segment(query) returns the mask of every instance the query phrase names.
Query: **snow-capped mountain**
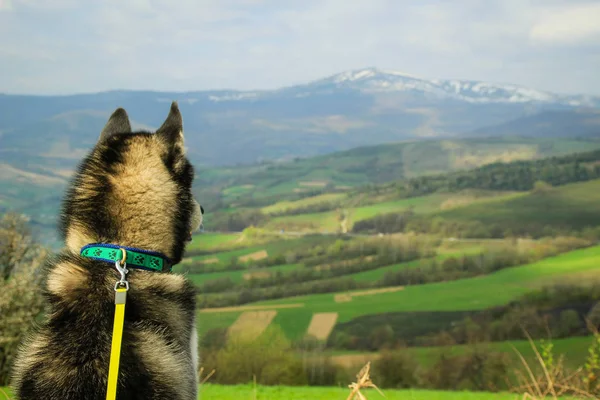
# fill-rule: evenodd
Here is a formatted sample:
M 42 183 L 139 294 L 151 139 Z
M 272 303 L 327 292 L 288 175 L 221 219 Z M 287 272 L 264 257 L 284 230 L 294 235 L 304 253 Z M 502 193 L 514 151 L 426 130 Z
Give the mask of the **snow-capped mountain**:
M 413 92 L 440 98 L 448 98 L 466 101 L 472 103 L 552 103 L 575 107 L 596 107 L 600 105 L 600 99 L 583 95 L 561 95 L 520 86 L 511 84 L 500 84 L 478 81 L 447 79 L 426 79 L 402 72 L 391 70 L 383 70 L 375 68 L 367 68 L 358 70 L 343 72 L 324 79 L 313 82 L 307 85 L 322 89 L 328 86 L 332 87 L 358 90 L 366 93 L 389 92 Z
M 600 136 L 600 98 L 580 95 L 561 95 L 514 85 L 451 79 L 427 79 L 396 71 L 368 68 L 342 73 L 307 83 L 274 90 L 239 91 L 227 90 L 176 92 L 136 91 L 116 91 L 68 96 L 26 96 L 0 95 L 0 163 L 17 154 L 27 154 L 40 159 L 40 165 L 47 167 L 49 154 L 65 157 L 65 165 L 70 165 L 73 151 L 86 151 L 94 143 L 108 115 L 117 107 L 124 107 L 140 127 L 156 128 L 161 124 L 170 101 L 177 100 L 184 115 L 187 143 L 194 159 L 205 165 L 215 165 L 253 162 L 263 159 L 275 159 L 314 155 L 366 145 L 424 138 L 459 136 L 476 132 L 478 136 L 490 134 L 530 136 Z M 23 162 L 22 156 L 11 159 L 16 165 Z
M 347 71 L 329 77 L 304 84 L 282 88 L 277 90 L 251 91 L 228 91 L 206 94 L 207 98 L 213 102 L 244 101 L 253 102 L 268 99 L 286 97 L 305 98 L 313 96 L 330 95 L 342 90 L 376 95 L 380 93 L 405 93 L 424 97 L 431 100 L 440 99 L 452 99 L 477 104 L 492 104 L 496 103 L 515 104 L 559 105 L 569 107 L 600 107 L 600 98 L 586 95 L 563 95 L 511 84 L 503 84 L 468 80 L 446 79 L 427 79 L 403 72 L 373 68 L 366 68 L 358 70 Z

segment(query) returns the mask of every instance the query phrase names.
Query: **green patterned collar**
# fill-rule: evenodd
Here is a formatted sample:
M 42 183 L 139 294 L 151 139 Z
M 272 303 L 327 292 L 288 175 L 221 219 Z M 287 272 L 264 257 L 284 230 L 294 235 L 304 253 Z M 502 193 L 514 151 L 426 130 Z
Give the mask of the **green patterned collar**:
M 126 266 L 150 271 L 165 272 L 171 272 L 172 264 L 168 257 L 161 253 L 141 249 L 102 243 L 95 243 L 84 246 L 81 250 L 80 254 L 85 257 L 108 262 L 112 264 L 118 261 L 125 261 Z

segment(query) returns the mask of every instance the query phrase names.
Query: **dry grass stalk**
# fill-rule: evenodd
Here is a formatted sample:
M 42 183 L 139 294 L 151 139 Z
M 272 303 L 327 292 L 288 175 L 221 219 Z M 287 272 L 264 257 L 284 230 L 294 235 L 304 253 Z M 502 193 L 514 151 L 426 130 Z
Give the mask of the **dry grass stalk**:
M 199 370 L 199 375 L 198 373 L 199 379 L 199 385 L 201 386 L 204 384 L 215 374 L 216 370 L 214 369 L 209 373 L 208 373 L 206 377 L 203 378 L 202 376 L 204 371 L 204 367 L 201 367 Z
M 536 358 L 537 364 L 531 366 L 522 354 L 512 345 L 513 349 L 518 356 L 526 372 L 520 371 L 516 371 L 516 376 L 519 382 L 518 386 L 514 387 L 513 390 L 523 394 L 522 400 L 533 400 L 552 399 L 557 400 L 563 396 L 569 395 L 573 395 L 583 399 L 587 398 L 592 399 L 598 398 L 593 394 L 582 384 L 585 380 L 582 366 L 571 372 L 567 371 L 564 365 L 564 357 L 561 356 L 556 362 L 551 353 L 552 346 L 546 347 L 542 344 L 542 353 L 538 348 L 531 337 L 526 333 L 528 340 Z M 541 374 L 534 371 L 534 367 L 541 367 Z
M 385 395 L 381 391 L 372 381 L 370 377 L 370 367 L 371 363 L 367 361 L 367 363 L 360 371 L 357 375 L 357 382 L 354 382 L 348 386 L 352 389 L 350 394 L 347 398 L 347 400 L 352 400 L 356 399 L 361 400 L 367 400 L 365 396 L 360 392 L 361 389 L 368 388 L 375 388 L 385 399 Z

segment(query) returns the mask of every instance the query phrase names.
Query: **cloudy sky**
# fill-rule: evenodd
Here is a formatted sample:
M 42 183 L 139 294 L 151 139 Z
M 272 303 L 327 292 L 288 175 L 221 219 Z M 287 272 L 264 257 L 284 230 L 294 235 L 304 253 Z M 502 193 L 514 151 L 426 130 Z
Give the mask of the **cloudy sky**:
M 369 67 L 398 70 L 426 78 L 454 78 L 518 84 L 555 92 L 600 94 L 600 1 L 577 0 L 178 0 L 0 0 L 0 93 L 61 94 L 115 89 L 194 90 L 227 88 L 240 89 L 266 89 L 302 83 L 347 70 Z

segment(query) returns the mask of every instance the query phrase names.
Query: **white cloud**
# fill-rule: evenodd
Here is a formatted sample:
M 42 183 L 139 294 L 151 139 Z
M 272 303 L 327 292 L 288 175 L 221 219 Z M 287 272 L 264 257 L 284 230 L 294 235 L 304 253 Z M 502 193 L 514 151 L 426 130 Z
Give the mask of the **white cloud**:
M 0 12 L 5 11 L 10 11 L 13 9 L 11 0 L 0 0 Z
M 0 37 L 4 38 L 0 52 L 0 91 L 16 92 L 63 93 L 116 89 L 195 90 L 225 88 L 249 89 L 278 87 L 307 81 L 346 70 L 370 66 L 401 70 L 423 77 L 470 79 L 519 84 L 552 91 L 600 93 L 599 68 L 600 42 L 588 17 L 597 11 L 597 4 L 582 0 L 488 0 L 465 0 L 450 2 L 439 0 L 308 0 L 295 2 L 275 0 L 183 0 L 173 3 L 168 0 L 91 0 L 84 2 L 73 0 L 13 0 L 11 13 L 0 13 Z M 560 46 L 540 46 L 539 43 L 560 43 Z
M 576 6 L 559 7 L 545 13 L 541 18 L 532 28 L 530 32 L 531 39 L 537 42 L 562 43 L 570 43 L 584 41 L 595 37 L 596 39 L 600 34 L 600 4 L 581 4 Z

